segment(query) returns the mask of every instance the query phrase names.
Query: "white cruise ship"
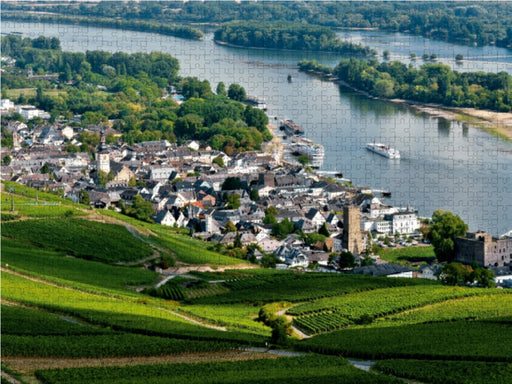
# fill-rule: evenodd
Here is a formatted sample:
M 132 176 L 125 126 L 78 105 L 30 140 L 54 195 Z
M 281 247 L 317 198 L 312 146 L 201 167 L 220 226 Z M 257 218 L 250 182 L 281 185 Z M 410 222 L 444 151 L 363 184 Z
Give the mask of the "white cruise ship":
M 325 153 L 324 148 L 321 144 L 316 143 L 304 137 L 292 136 L 292 147 L 293 151 L 299 155 L 303 155 L 308 156 L 310 160 L 309 165 L 313 168 L 320 168 L 323 164 L 324 157 Z
M 391 159 L 400 159 L 400 153 L 399 151 L 384 144 L 380 143 L 369 143 L 366 145 L 366 149 L 385 157 Z

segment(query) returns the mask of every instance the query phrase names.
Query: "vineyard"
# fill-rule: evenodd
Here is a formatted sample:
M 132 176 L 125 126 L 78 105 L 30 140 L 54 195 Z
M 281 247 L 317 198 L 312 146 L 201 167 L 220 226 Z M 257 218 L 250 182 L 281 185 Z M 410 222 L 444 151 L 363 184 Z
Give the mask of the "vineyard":
M 14 201 L 14 209 L 17 216 L 40 217 L 74 216 L 80 216 L 87 215 L 83 211 L 73 206 L 64 205 L 59 202 L 37 201 L 34 199 L 27 198 L 20 196 L 14 195 L 13 199 Z M 11 212 L 12 204 L 12 197 L 6 194 L 3 197 L 1 210 L 3 215 Z
M 260 308 L 257 306 L 251 306 L 240 304 L 220 304 L 216 305 L 188 305 L 180 307 L 179 311 L 207 320 L 208 322 L 234 329 L 244 329 L 264 335 L 269 336 L 270 334 L 270 328 L 257 321 L 258 313 Z
M 265 342 L 262 337 L 254 334 L 238 332 L 223 332 L 194 324 L 176 315 L 164 306 L 160 306 L 146 299 L 134 300 L 132 296 L 111 298 L 107 296 L 66 289 L 34 281 L 8 273 L 2 272 L 2 298 L 13 301 L 82 319 L 91 324 L 107 327 L 117 330 L 155 336 L 170 336 L 183 339 L 230 341 L 242 343 L 246 345 L 252 343 L 261 345 Z
M 94 260 L 112 263 L 122 261 L 134 261 L 153 254 L 152 249 L 143 242 L 135 237 L 123 226 L 76 219 L 36 219 L 38 220 L 7 222 L 1 224 L 2 235 L 17 241 L 27 242 L 42 247 L 66 252 L 75 256 L 90 260 Z
M 496 363 L 472 361 L 471 362 L 459 361 L 445 361 L 404 360 L 396 359 L 379 361 L 375 367 L 384 373 L 429 383 L 434 384 L 475 384 L 502 383 L 504 384 L 512 382 L 512 364 L 506 363 Z
M 507 292 L 504 294 L 487 294 L 479 296 L 448 300 L 421 308 L 419 308 L 390 316 L 374 323 L 375 326 L 381 326 L 386 327 L 407 324 L 437 322 L 458 320 L 489 319 L 495 319 L 506 323 L 506 316 L 508 316 L 508 322 L 512 324 L 512 292 Z
M 395 279 L 377 278 L 353 275 L 338 275 L 317 273 L 313 274 L 300 274 L 276 272 L 272 273 L 248 273 L 235 276 L 226 275 L 224 285 L 230 292 L 216 296 L 204 297 L 192 301 L 195 303 L 208 304 L 255 302 L 289 301 L 295 302 L 318 299 L 332 296 L 380 288 L 416 285 L 417 281 L 410 279 Z
M 321 334 L 306 340 L 296 346 L 302 350 L 328 354 L 350 356 L 367 359 L 389 359 L 394 358 L 463 360 L 499 362 L 512 362 L 512 327 L 508 324 L 504 324 L 481 321 L 456 321 L 452 322 L 408 325 L 396 327 L 347 329 Z
M 120 332 L 111 332 L 110 334 L 96 335 L 50 336 L 22 336 L 2 335 L 2 356 L 21 357 L 94 358 L 113 357 L 150 356 L 162 356 L 192 353 L 226 351 L 234 348 L 234 344 L 226 342 L 218 342 L 194 340 L 184 340 L 166 337 L 160 337 Z
M 119 367 L 103 367 L 37 371 L 35 376 L 45 384 L 81 384 L 108 383 L 112 384 L 131 383 L 138 383 L 155 384 L 160 383 L 175 384 L 254 383 L 270 384 L 281 382 L 289 384 L 328 384 L 336 382 L 342 382 L 346 384 L 382 384 L 401 383 L 402 381 L 382 375 L 365 372 L 351 366 L 343 358 L 312 355 L 300 357 L 284 357 L 277 359 L 265 359 L 246 361 L 216 362 L 189 364 L 146 365 Z
M 184 262 L 190 264 L 203 264 L 226 265 L 247 265 L 248 263 L 243 260 L 227 256 L 207 250 L 201 247 L 201 242 L 197 240 L 188 239 L 182 236 L 161 233 L 158 237 L 152 237 L 152 240 L 159 244 L 161 246 L 171 250 L 176 257 L 178 261 Z
M 2 195 L 2 293 L 2 371 L 12 372 L 21 383 L 36 382 L 36 377 L 43 383 L 188 383 L 390 383 L 400 383 L 394 376 L 431 383 L 507 383 L 511 381 L 512 345 L 512 290 L 448 287 L 428 280 L 256 269 L 245 269 L 247 262 L 213 252 L 207 243 L 179 235 L 179 231 L 136 220 L 111 211 L 96 211 L 39 191 L 36 205 L 35 190 L 14 185 L 15 213 L 10 212 L 10 194 Z M 28 377 L 13 372 L 9 364 L 26 360 L 45 361 L 52 367 L 62 362 L 112 358 L 129 359 L 134 365 L 105 366 L 39 370 L 27 367 Z M 151 270 L 160 257 L 173 254 L 180 266 L 211 266 L 206 272 L 191 271 L 183 275 L 175 275 L 156 289 L 165 276 Z M 284 343 L 275 342 L 273 328 L 284 318 L 279 311 L 286 309 L 295 327 L 314 337 L 301 340 L 286 335 Z M 379 362 L 370 373 L 354 368 L 339 356 L 369 359 L 409 359 Z M 210 359 L 208 363 L 161 363 L 167 355 L 169 360 L 198 357 Z M 142 268 L 112 265 L 138 261 L 155 257 Z M 226 265 L 233 269 L 215 273 L 215 265 Z M 272 328 L 259 321 L 261 312 L 265 314 Z M 266 345 L 272 349 L 288 349 L 275 354 L 267 353 Z M 158 358 L 159 364 L 148 365 L 146 358 Z M 400 259 L 408 255 L 396 252 L 388 256 Z M 96 220 L 103 217 L 105 222 L 83 220 L 83 216 Z M 126 227 L 134 228 L 139 234 L 133 235 Z M 431 247 L 421 249 L 425 258 Z
M 113 266 L 98 262 L 84 260 L 78 258 L 68 257 L 62 252 L 41 249 L 33 245 L 21 243 L 8 239 L 2 239 L 2 262 L 10 265 L 11 269 L 32 275 L 44 277 L 53 281 L 64 280 L 69 284 L 81 283 L 114 289 L 125 289 L 132 286 L 149 285 L 155 282 L 158 275 L 153 271 L 117 266 Z
M 353 323 L 371 321 L 376 318 L 446 300 L 462 297 L 489 294 L 489 290 L 470 288 L 427 285 L 428 286 L 418 286 L 387 288 L 333 297 L 299 305 L 288 310 L 289 315 L 297 316 L 294 320 L 294 324 L 303 331 L 310 334 L 338 329 Z M 499 291 L 494 291 L 493 294 L 499 294 Z

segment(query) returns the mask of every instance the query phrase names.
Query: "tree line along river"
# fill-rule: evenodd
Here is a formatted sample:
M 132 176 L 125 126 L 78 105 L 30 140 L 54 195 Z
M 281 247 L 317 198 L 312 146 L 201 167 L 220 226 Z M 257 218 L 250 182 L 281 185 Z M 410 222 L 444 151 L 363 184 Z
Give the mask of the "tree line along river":
M 405 106 L 367 98 L 335 84 L 298 72 L 296 63 L 302 59 L 314 59 L 325 65 L 334 66 L 344 57 L 340 55 L 268 50 L 232 48 L 213 43 L 213 30 L 205 29 L 205 37 L 201 42 L 148 33 L 79 26 L 41 23 L 15 23 L 7 21 L 2 24 L 2 32 L 22 31 L 26 37 L 48 36 L 60 38 L 63 50 L 74 51 L 99 50 L 133 52 L 161 51 L 172 55 L 180 61 L 180 75 L 208 79 L 214 90 L 220 80 L 227 85 L 237 83 L 246 88 L 248 94 L 266 98 L 269 116 L 292 119 L 304 127 L 307 137 L 325 146 L 325 157 L 323 170 L 340 171 L 356 185 L 392 191 L 392 197 L 386 200 L 391 204 L 401 206 L 409 204 L 418 210 L 420 216 L 431 216 L 435 209 L 450 210 L 462 217 L 471 230 L 482 229 L 496 236 L 512 229 L 512 143 L 461 123 L 420 114 Z M 342 31 L 337 33 L 341 38 L 368 45 L 381 53 L 386 49 L 390 51 L 391 58 L 409 63 L 410 53 L 415 52 L 419 59 L 412 63 L 417 66 L 422 64 L 421 56 L 425 53 L 438 55 L 440 61 L 460 71 L 512 72 L 512 51 L 503 48 L 463 46 L 400 34 L 371 31 Z M 389 160 L 365 150 L 363 145 L 374 140 L 385 143 L 401 151 L 401 160 Z M 453 57 L 460 53 L 466 58 L 462 64 L 456 64 Z M 293 82 L 287 82 L 288 73 L 293 76 Z

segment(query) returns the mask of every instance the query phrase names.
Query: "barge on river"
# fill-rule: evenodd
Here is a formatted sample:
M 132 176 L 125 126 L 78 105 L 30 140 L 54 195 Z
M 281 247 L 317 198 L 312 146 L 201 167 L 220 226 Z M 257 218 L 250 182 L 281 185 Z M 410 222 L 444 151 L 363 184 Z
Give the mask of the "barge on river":
M 293 121 L 291 120 L 282 120 L 280 126 L 280 130 L 283 130 L 288 136 L 292 136 L 296 135 L 303 136 L 304 134 L 304 129 L 299 125 Z

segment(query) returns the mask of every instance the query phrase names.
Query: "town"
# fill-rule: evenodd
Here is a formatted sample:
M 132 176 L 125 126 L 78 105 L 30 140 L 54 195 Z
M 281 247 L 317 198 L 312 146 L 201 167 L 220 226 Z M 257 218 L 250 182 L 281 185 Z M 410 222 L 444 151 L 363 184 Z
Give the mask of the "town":
M 90 204 L 94 208 L 122 211 L 134 204 L 137 195 L 151 207 L 143 218 L 165 226 L 184 228 L 195 238 L 245 249 L 249 246 L 251 254 L 243 256 L 261 262 L 264 254 L 275 255 L 270 265 L 279 269 L 315 267 L 318 271 L 332 271 L 360 266 L 352 271 L 364 274 L 434 278 L 439 269 L 424 263 L 419 270 L 405 265 L 389 265 L 378 257 L 378 247 L 401 247 L 422 246 L 426 240 L 420 232 L 422 221 L 411 208 L 398 208 L 386 204 L 372 193 L 370 188 L 350 186 L 319 175 L 309 167 L 283 160 L 281 148 L 270 141 L 263 150 L 240 152 L 230 156 L 192 139 L 180 146 L 166 140 L 142 142 L 128 145 L 120 140 L 121 134 L 106 123 L 73 128 L 65 122 L 48 123 L 49 114 L 29 105 L 16 105 L 6 98 L 1 101 L 3 117 L 16 112 L 28 122 L 34 118 L 43 119 L 42 123 L 29 128 L 25 122 L 4 119 L 5 130 L 13 135 L 13 149 L 2 148 L 3 159 L 2 179 L 14 181 L 41 190 L 54 192 L 75 202 Z M 480 266 L 494 268 L 497 275 L 505 275 L 501 282 L 510 279 L 508 271 L 512 256 L 512 240 L 493 240 L 488 234 L 468 233 L 467 239 L 459 239 L 455 260 L 468 264 L 475 262 Z M 94 136 L 99 144 L 93 148 L 94 160 L 86 152 L 68 153 L 65 149 L 68 144 L 80 146 L 80 135 Z M 350 252 L 355 258 L 350 264 L 338 263 L 336 257 L 342 252 Z M 74 116 L 73 121 L 79 121 L 81 116 Z
M 512 6 L 504 3 L 404 2 L 360 2 L 26 1 L 2 1 L 1 110 L 1 314 L 2 384 L 169 383 L 342 383 L 397 384 L 405 382 L 475 384 L 511 382 L 512 262 L 509 191 L 512 78 L 505 64 L 510 62 Z

